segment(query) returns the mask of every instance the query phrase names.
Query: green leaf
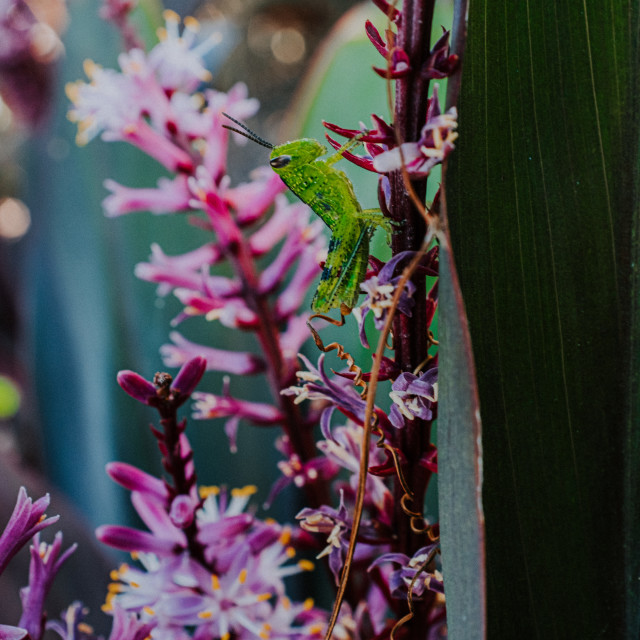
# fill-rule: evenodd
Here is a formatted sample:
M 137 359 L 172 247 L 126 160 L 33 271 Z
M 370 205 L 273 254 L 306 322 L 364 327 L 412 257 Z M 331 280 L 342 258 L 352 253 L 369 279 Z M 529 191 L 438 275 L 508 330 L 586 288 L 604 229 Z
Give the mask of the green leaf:
M 483 428 L 489 638 L 637 638 L 640 633 L 638 590 L 638 448 L 638 242 L 637 179 L 638 167 L 637 76 L 638 0 L 511 2 L 477 0 L 471 3 L 460 102 L 460 139 L 447 173 L 447 193 L 451 239 L 468 317 L 476 366 Z

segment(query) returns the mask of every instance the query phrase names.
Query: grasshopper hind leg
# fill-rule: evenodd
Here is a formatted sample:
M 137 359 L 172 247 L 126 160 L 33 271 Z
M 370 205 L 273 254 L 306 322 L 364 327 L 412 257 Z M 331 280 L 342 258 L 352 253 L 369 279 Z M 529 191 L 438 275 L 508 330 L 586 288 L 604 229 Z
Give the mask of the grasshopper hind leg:
M 343 303 L 350 308 L 355 307 L 360 293 L 360 285 L 365 278 L 369 254 L 369 239 L 375 227 L 358 225 L 352 220 L 344 222 L 343 229 L 336 229 L 329 244 L 329 250 L 319 285 L 312 303 L 312 308 L 315 312 L 323 313 L 339 306 Z

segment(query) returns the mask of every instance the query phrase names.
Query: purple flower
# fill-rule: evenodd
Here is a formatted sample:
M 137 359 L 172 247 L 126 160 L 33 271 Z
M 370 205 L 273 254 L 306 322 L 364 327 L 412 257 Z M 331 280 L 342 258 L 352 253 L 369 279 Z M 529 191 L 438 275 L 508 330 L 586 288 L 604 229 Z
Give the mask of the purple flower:
M 305 530 L 310 532 L 328 534 L 326 539 L 327 545 L 317 556 L 318 559 L 328 556 L 330 570 L 334 576 L 336 585 L 339 584 L 340 576 L 348 547 L 353 523 L 352 517 L 344 504 L 344 493 L 340 490 L 340 503 L 337 510 L 327 505 L 323 505 L 316 509 L 304 508 L 296 515 L 296 519 L 300 521 L 300 526 Z M 375 539 L 376 535 L 375 529 L 368 521 L 363 521 L 360 526 L 359 533 L 361 537 Z M 372 552 L 372 547 L 362 544 L 356 549 L 360 558 Z
M 403 428 L 406 420 L 412 420 L 416 417 L 425 420 L 432 420 L 435 407 L 437 403 L 437 367 L 433 367 L 419 376 L 406 372 L 399 375 L 392 385 L 392 390 L 389 394 L 393 402 L 389 415 L 390 422 L 397 428 Z
M 411 175 L 418 177 L 426 177 L 434 166 L 441 163 L 454 148 L 454 142 L 457 137 L 457 112 L 455 107 L 451 107 L 446 113 L 442 114 L 439 103 L 436 84 L 433 91 L 433 96 L 429 99 L 426 122 L 422 129 L 419 140 L 415 142 L 405 142 L 399 147 L 395 147 L 376 156 L 373 161 L 374 169 L 380 173 L 388 173 L 402 168 L 403 164 Z
M 269 426 L 279 423 L 282 419 L 282 413 L 275 407 L 268 404 L 238 399 L 231 396 L 229 392 L 229 378 L 225 377 L 222 396 L 200 392 L 194 394 L 195 404 L 193 418 L 198 419 L 210 419 L 224 417 L 230 417 L 225 426 L 225 432 L 230 442 L 230 448 L 233 453 L 237 450 L 236 441 L 237 431 L 240 420 L 247 419 L 256 425 Z
M 48 494 L 34 502 L 28 496 L 25 488 L 21 487 L 19 491 L 17 501 L 12 514 L 0 538 L 0 574 L 2 573 L 13 556 L 37 533 L 57 521 L 59 516 L 46 518 L 45 511 L 49 505 L 50 499 Z
M 301 384 L 300 386 L 292 386 L 280 392 L 284 395 L 296 395 L 295 402 L 299 403 L 305 400 L 327 400 L 333 405 L 324 411 L 323 420 L 327 421 L 330 412 L 334 408 L 338 408 L 343 414 L 357 422 L 363 425 L 366 403 L 352 386 L 340 385 L 328 377 L 324 370 L 324 364 L 325 354 L 321 354 L 318 360 L 318 369 L 303 355 L 299 353 L 299 357 L 304 363 L 308 371 L 298 371 L 296 374 Z
M 362 303 L 354 312 L 358 321 L 361 343 L 368 349 L 369 345 L 365 331 L 365 320 L 369 312 L 373 313 L 375 329 L 381 331 L 386 321 L 388 311 L 391 307 L 394 294 L 401 275 L 394 276 L 395 269 L 401 261 L 415 254 L 411 251 L 406 251 L 397 254 L 379 269 L 378 273 L 370 276 L 361 284 L 361 290 L 367 295 Z M 410 317 L 415 303 L 413 297 L 415 285 L 408 279 L 398 302 L 398 311 Z
M 295 615 L 285 616 L 277 602 L 284 597 L 284 577 L 313 568 L 308 562 L 289 563 L 294 554 L 290 530 L 271 523 L 261 522 L 242 512 L 256 488 L 247 487 L 232 491 L 230 501 L 225 490 L 209 489 L 201 507 L 195 510 L 200 539 L 206 547 L 207 568 L 184 552 L 173 555 L 137 554 L 142 568 L 122 565 L 114 575 L 118 582 L 111 587 L 106 609 L 138 612 L 141 620 L 154 623 L 153 637 L 184 638 L 184 626 L 195 627 L 194 638 L 225 637 L 226 633 L 246 638 L 278 628 L 275 637 L 292 637 L 299 625 L 309 625 L 318 616 L 307 612 L 311 607 L 281 601 L 295 608 Z
M 287 486 L 292 484 L 298 488 L 301 488 L 320 479 L 327 479 L 335 476 L 339 468 L 335 462 L 327 457 L 322 456 L 303 462 L 299 456 L 292 447 L 288 436 L 282 435 L 276 442 L 276 448 L 283 453 L 286 459 L 279 461 L 277 465 L 282 475 L 273 485 L 266 502 L 264 508 L 269 508 L 276 496 Z
M 29 638 L 29 634 L 26 629 L 14 626 L 0 624 L 0 640 L 24 640 Z
M 424 565 L 429 556 L 438 545 L 437 541 L 418 550 L 411 558 L 401 553 L 388 553 L 380 556 L 370 565 L 369 570 L 388 561 L 401 566 L 389 576 L 389 586 L 392 597 L 400 599 L 406 599 L 408 591 L 413 582 L 412 595 L 419 598 L 427 589 L 442 594 L 444 590 L 442 576 L 439 572 L 429 573 Z
M 152 383 L 133 371 L 127 370 L 120 371 L 117 376 L 118 383 L 126 393 L 135 399 L 145 404 L 156 406 L 164 400 L 173 404 L 177 407 L 184 403 L 189 398 L 205 372 L 206 366 L 206 361 L 203 357 L 197 356 L 186 362 L 182 367 L 174 380 L 167 374 L 162 373 L 156 374 Z
M 129 613 L 116 604 L 112 609 L 113 621 L 112 628 L 109 636 L 109 640 L 144 640 L 149 637 L 152 630 L 155 625 L 155 622 L 142 622 L 136 614 Z
M 350 422 L 346 425 L 331 429 L 327 421 L 323 421 L 322 430 L 325 440 L 318 441 L 317 446 L 327 458 L 350 473 L 349 480 L 349 485 L 352 495 L 356 494 L 360 465 L 362 438 L 362 428 Z M 375 508 L 378 519 L 388 523 L 392 509 L 392 497 L 382 478 L 368 473 L 366 483 L 365 504 L 370 508 Z M 369 454 L 370 464 L 379 466 L 383 465 L 385 458 L 383 451 L 376 447 L 373 438 L 369 444 Z
M 153 496 L 160 501 L 168 501 L 169 493 L 166 484 L 162 480 L 126 463 L 120 462 L 114 462 L 107 464 L 106 469 L 108 474 L 113 480 L 129 490 L 145 493 Z
M 75 544 L 68 548 L 64 553 L 60 554 L 62 543 L 62 533 L 58 532 L 55 536 L 52 544 L 40 543 L 39 534 L 34 535 L 33 543 L 30 548 L 31 558 L 29 572 L 29 585 L 21 590 L 21 599 L 23 612 L 19 622 L 19 627 L 27 629 L 31 640 L 38 640 L 43 636 L 46 617 L 44 610 L 45 599 L 52 585 L 54 579 L 61 566 L 75 550 L 78 545 Z

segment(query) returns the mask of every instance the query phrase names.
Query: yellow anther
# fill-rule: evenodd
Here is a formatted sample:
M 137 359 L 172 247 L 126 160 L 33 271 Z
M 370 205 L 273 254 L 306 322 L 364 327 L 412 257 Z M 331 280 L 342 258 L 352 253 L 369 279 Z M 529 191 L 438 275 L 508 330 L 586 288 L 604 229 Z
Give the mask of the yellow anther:
M 308 560 L 304 559 L 297 562 L 298 566 L 298 567 L 304 571 L 312 571 L 314 568 L 314 563 Z
M 314 604 L 314 602 L 313 598 L 308 598 L 304 601 L 303 606 L 305 611 L 308 611 L 313 608 Z
M 257 602 L 263 602 L 268 600 L 272 597 L 272 593 L 264 592 L 266 593 L 259 594 L 257 597 Z
M 162 12 L 162 16 L 165 22 L 170 22 L 178 24 L 180 22 L 180 18 L 178 14 L 174 11 L 169 9 L 167 9 Z
M 122 563 L 118 568 L 118 573 L 121 575 L 125 573 L 129 570 L 129 565 L 126 563 Z
M 186 16 L 183 21 L 185 27 L 191 31 L 195 32 L 200 30 L 200 22 L 195 18 L 191 16 Z
M 131 587 L 136 588 L 140 588 L 140 584 L 134 581 L 132 581 L 129 583 Z
M 285 527 L 282 532 L 280 536 L 279 541 L 282 545 L 288 545 L 291 539 L 291 531 L 289 527 Z
M 167 38 L 167 31 L 165 27 L 159 27 L 156 31 L 157 38 L 161 41 L 165 41 Z
M 88 78 L 92 79 L 97 70 L 101 69 L 100 65 L 97 65 L 94 61 L 90 59 L 86 59 L 83 63 L 83 68 Z
M 293 558 L 295 555 L 295 549 L 292 547 L 290 546 L 286 548 L 285 552 L 288 558 Z
M 78 99 L 79 93 L 79 88 L 78 83 L 73 82 L 69 82 L 65 84 L 65 92 L 67 96 L 71 101 L 71 102 L 76 103 Z
M 210 619 L 213 615 L 212 611 L 204 611 L 197 614 L 197 617 L 201 619 Z
M 115 594 L 107 594 L 105 601 L 105 602 L 101 607 L 102 611 L 108 612 L 112 611 L 113 607 L 113 603 L 115 596 Z
M 120 583 L 110 583 L 107 588 L 109 593 L 112 594 L 116 594 L 122 592 L 124 586 Z
M 246 485 L 245 487 L 237 488 L 232 489 L 231 493 L 232 497 L 246 497 L 250 496 L 254 494 L 258 491 L 257 487 L 254 485 Z
M 220 589 L 220 584 L 218 576 L 212 573 L 211 578 L 212 589 L 215 591 Z
M 288 597 L 284 596 L 283 595 L 280 599 L 280 603 L 281 603 L 283 608 L 287 610 L 291 608 L 291 601 Z
M 88 624 L 81 622 L 77 624 L 77 629 L 83 633 L 89 635 L 93 635 L 94 631 L 94 629 Z
M 247 571 L 246 569 L 242 569 L 238 577 L 238 581 L 240 584 L 244 584 L 246 581 L 247 575 Z
M 213 495 L 217 496 L 220 492 L 220 488 L 217 486 L 200 486 L 199 489 L 199 494 L 202 499 L 206 499 L 208 496 Z
M 225 632 L 221 638 L 221 640 L 230 640 L 231 634 L 228 632 Z
M 148 606 L 143 607 L 143 611 L 149 615 L 154 616 L 155 614 L 155 612 L 153 608 Z
M 309 633 L 312 634 L 318 634 L 322 633 L 323 629 L 322 625 L 318 623 L 309 627 Z

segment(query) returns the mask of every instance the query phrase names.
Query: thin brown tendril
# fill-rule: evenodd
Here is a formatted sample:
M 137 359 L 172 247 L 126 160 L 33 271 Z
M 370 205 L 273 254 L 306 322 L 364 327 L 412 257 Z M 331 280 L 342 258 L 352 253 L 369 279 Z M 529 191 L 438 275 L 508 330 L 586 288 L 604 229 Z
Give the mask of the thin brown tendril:
M 426 568 L 434 558 L 439 549 L 438 547 L 434 547 L 428 555 L 424 562 L 420 566 L 412 579 L 408 589 L 407 600 L 409 611 L 405 616 L 396 622 L 390 633 L 390 640 L 395 640 L 395 635 L 398 629 L 412 619 L 415 614 L 413 603 L 413 589 L 418 578 L 426 569 Z
M 333 342 L 326 346 L 311 323 L 311 320 L 318 318 L 329 322 L 335 326 L 343 326 L 345 322 L 345 316 L 352 312 L 346 305 L 342 304 L 340 310 L 341 315 L 340 320 L 336 320 L 328 316 L 317 314 L 312 315 L 307 322 L 308 327 L 318 348 L 325 353 L 336 350 L 339 359 L 347 361 L 349 371 L 355 373 L 353 381 L 354 385 L 362 387 L 360 394 L 361 398 L 365 399 L 367 392 L 367 384 L 362 378 L 363 373 L 361 368 L 355 362 L 350 353 L 345 350 L 343 345 L 337 342 Z

